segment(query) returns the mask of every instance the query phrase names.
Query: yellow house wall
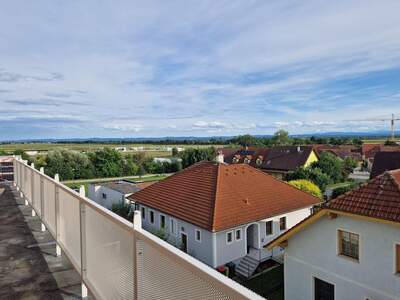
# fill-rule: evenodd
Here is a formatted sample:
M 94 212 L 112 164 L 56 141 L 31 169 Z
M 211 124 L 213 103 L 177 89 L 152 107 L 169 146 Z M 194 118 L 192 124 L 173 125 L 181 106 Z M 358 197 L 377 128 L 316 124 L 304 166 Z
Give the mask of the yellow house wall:
M 304 165 L 304 167 L 308 167 L 311 163 L 318 161 L 318 158 L 314 151 L 312 150 L 307 160 Z

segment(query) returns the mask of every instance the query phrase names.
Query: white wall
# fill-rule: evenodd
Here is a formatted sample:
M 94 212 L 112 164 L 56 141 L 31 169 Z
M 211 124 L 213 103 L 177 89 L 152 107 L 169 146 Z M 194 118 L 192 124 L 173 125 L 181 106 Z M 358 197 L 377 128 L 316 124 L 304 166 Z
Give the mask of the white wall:
M 106 187 L 101 185 L 89 184 L 88 189 L 88 198 L 109 209 L 111 209 L 113 203 L 118 203 L 125 199 L 125 195 L 115 190 Z M 103 199 L 103 192 L 106 196 L 106 199 Z
M 258 224 L 258 229 L 256 233 L 259 235 L 252 238 L 257 241 L 259 245 L 258 249 L 261 249 L 265 245 L 287 230 L 294 226 L 305 218 L 310 215 L 311 207 L 307 207 L 302 209 L 259 221 L 247 224 L 226 230 L 217 233 L 217 265 L 221 265 L 241 258 L 247 255 L 247 227 L 253 224 Z M 239 242 L 234 239 L 234 242 L 230 244 L 226 244 L 226 233 L 232 230 L 235 235 L 235 229 L 242 229 L 242 238 Z M 275 256 L 281 254 L 281 247 L 277 247 L 272 251 L 267 251 L 266 249 L 262 249 L 261 259 L 273 255 Z M 270 235 L 266 235 L 266 221 L 273 221 L 273 233 Z M 286 216 L 286 230 L 280 230 L 279 222 L 280 218 Z
M 162 213 L 156 210 L 141 204 L 138 204 L 138 209 L 142 212 L 140 207 L 145 207 L 145 219 L 142 218 L 142 225 L 144 229 L 151 231 L 161 230 L 160 223 L 160 215 L 166 215 L 166 227 L 163 231 L 168 234 L 168 241 L 176 246 L 179 246 L 181 242 L 181 232 L 185 233 L 187 236 L 188 254 L 194 257 L 212 267 L 216 267 L 213 252 L 213 237 L 214 233 L 211 232 L 180 219 L 175 218 L 167 214 Z M 195 239 L 195 230 L 200 230 L 201 234 L 201 240 L 200 242 Z M 172 233 L 171 228 L 171 218 L 175 220 L 175 233 Z M 150 224 L 150 211 L 154 211 L 154 224 Z
M 394 274 L 394 244 L 400 242 L 400 232 L 399 227 L 372 222 L 358 220 L 353 218 L 338 216 L 338 218 L 331 220 L 325 217 L 290 238 L 285 253 L 285 300 L 306 300 L 313 299 L 313 276 L 335 285 L 335 299 L 345 300 L 364 299 L 378 300 L 400 299 L 400 276 Z M 349 231 L 359 234 L 360 242 L 360 257 L 359 262 L 337 255 L 337 229 Z

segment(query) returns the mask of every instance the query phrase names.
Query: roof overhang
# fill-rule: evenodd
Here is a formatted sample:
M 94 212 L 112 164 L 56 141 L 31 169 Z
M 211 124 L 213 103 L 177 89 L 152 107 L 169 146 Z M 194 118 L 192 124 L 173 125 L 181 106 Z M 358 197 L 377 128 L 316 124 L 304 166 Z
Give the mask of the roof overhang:
M 326 208 L 321 209 L 321 210 L 305 219 L 272 241 L 263 247 L 269 250 L 277 246 L 285 248 L 288 244 L 288 239 L 292 236 L 306 227 L 314 223 L 322 217 L 326 216 L 330 219 L 335 219 L 339 216 L 344 216 L 366 221 L 373 222 L 400 227 L 400 222 L 393 221 L 372 217 L 352 213 Z

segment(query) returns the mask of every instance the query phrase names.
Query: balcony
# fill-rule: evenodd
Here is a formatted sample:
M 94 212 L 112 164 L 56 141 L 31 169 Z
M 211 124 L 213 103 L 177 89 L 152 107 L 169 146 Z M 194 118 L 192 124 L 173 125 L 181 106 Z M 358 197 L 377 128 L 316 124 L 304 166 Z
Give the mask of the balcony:
M 57 174 L 54 179 L 45 175 L 43 169 L 39 170 L 18 159 L 14 159 L 14 187 L 6 186 L 4 194 L 0 200 L 3 208 L 14 200 L 22 204 L 20 212 L 24 217 L 31 218 L 32 228 L 24 230 L 28 244 L 32 244 L 36 252 L 37 269 L 31 277 L 47 275 L 44 285 L 52 284 L 56 293 L 63 293 L 63 282 L 57 282 L 57 274 L 51 271 L 56 269 L 52 263 L 62 261 L 60 267 L 70 271 L 70 290 L 71 296 L 91 297 L 97 299 L 263 299 L 244 287 L 217 272 L 209 267 L 149 233 L 141 228 L 140 212 L 135 212 L 134 223 L 130 223 L 86 198 L 82 189 L 78 194 L 60 183 Z M 17 228 L 25 226 L 23 217 L 19 217 L 15 203 L 14 209 L 7 213 L 5 208 L 1 211 L 16 219 L 7 226 Z M 39 283 L 25 286 L 26 293 L 33 292 Z M 12 272 L 4 272 L 3 276 L 11 283 Z M 20 238 L 17 232 L 10 230 L 8 237 Z M 5 297 L 12 297 L 12 292 L 17 292 L 14 287 Z M 9 241 L 1 247 L 8 247 L 11 242 Z M 9 254 L 19 257 L 22 253 Z M 32 238 L 36 233 L 38 240 Z

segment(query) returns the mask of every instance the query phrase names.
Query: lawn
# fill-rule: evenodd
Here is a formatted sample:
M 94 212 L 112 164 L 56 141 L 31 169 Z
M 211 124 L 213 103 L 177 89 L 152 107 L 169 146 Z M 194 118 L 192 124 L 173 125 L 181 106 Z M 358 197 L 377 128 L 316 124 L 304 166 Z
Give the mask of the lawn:
M 242 283 L 241 284 L 260 295 L 270 300 L 284 300 L 283 287 L 283 265 L 278 266 L 273 268 L 266 272 L 254 277 L 249 280 Z
M 352 182 L 341 182 L 343 183 L 339 183 L 328 185 L 327 185 L 326 189 L 335 189 L 340 187 L 344 187 L 348 186 L 352 184 Z

